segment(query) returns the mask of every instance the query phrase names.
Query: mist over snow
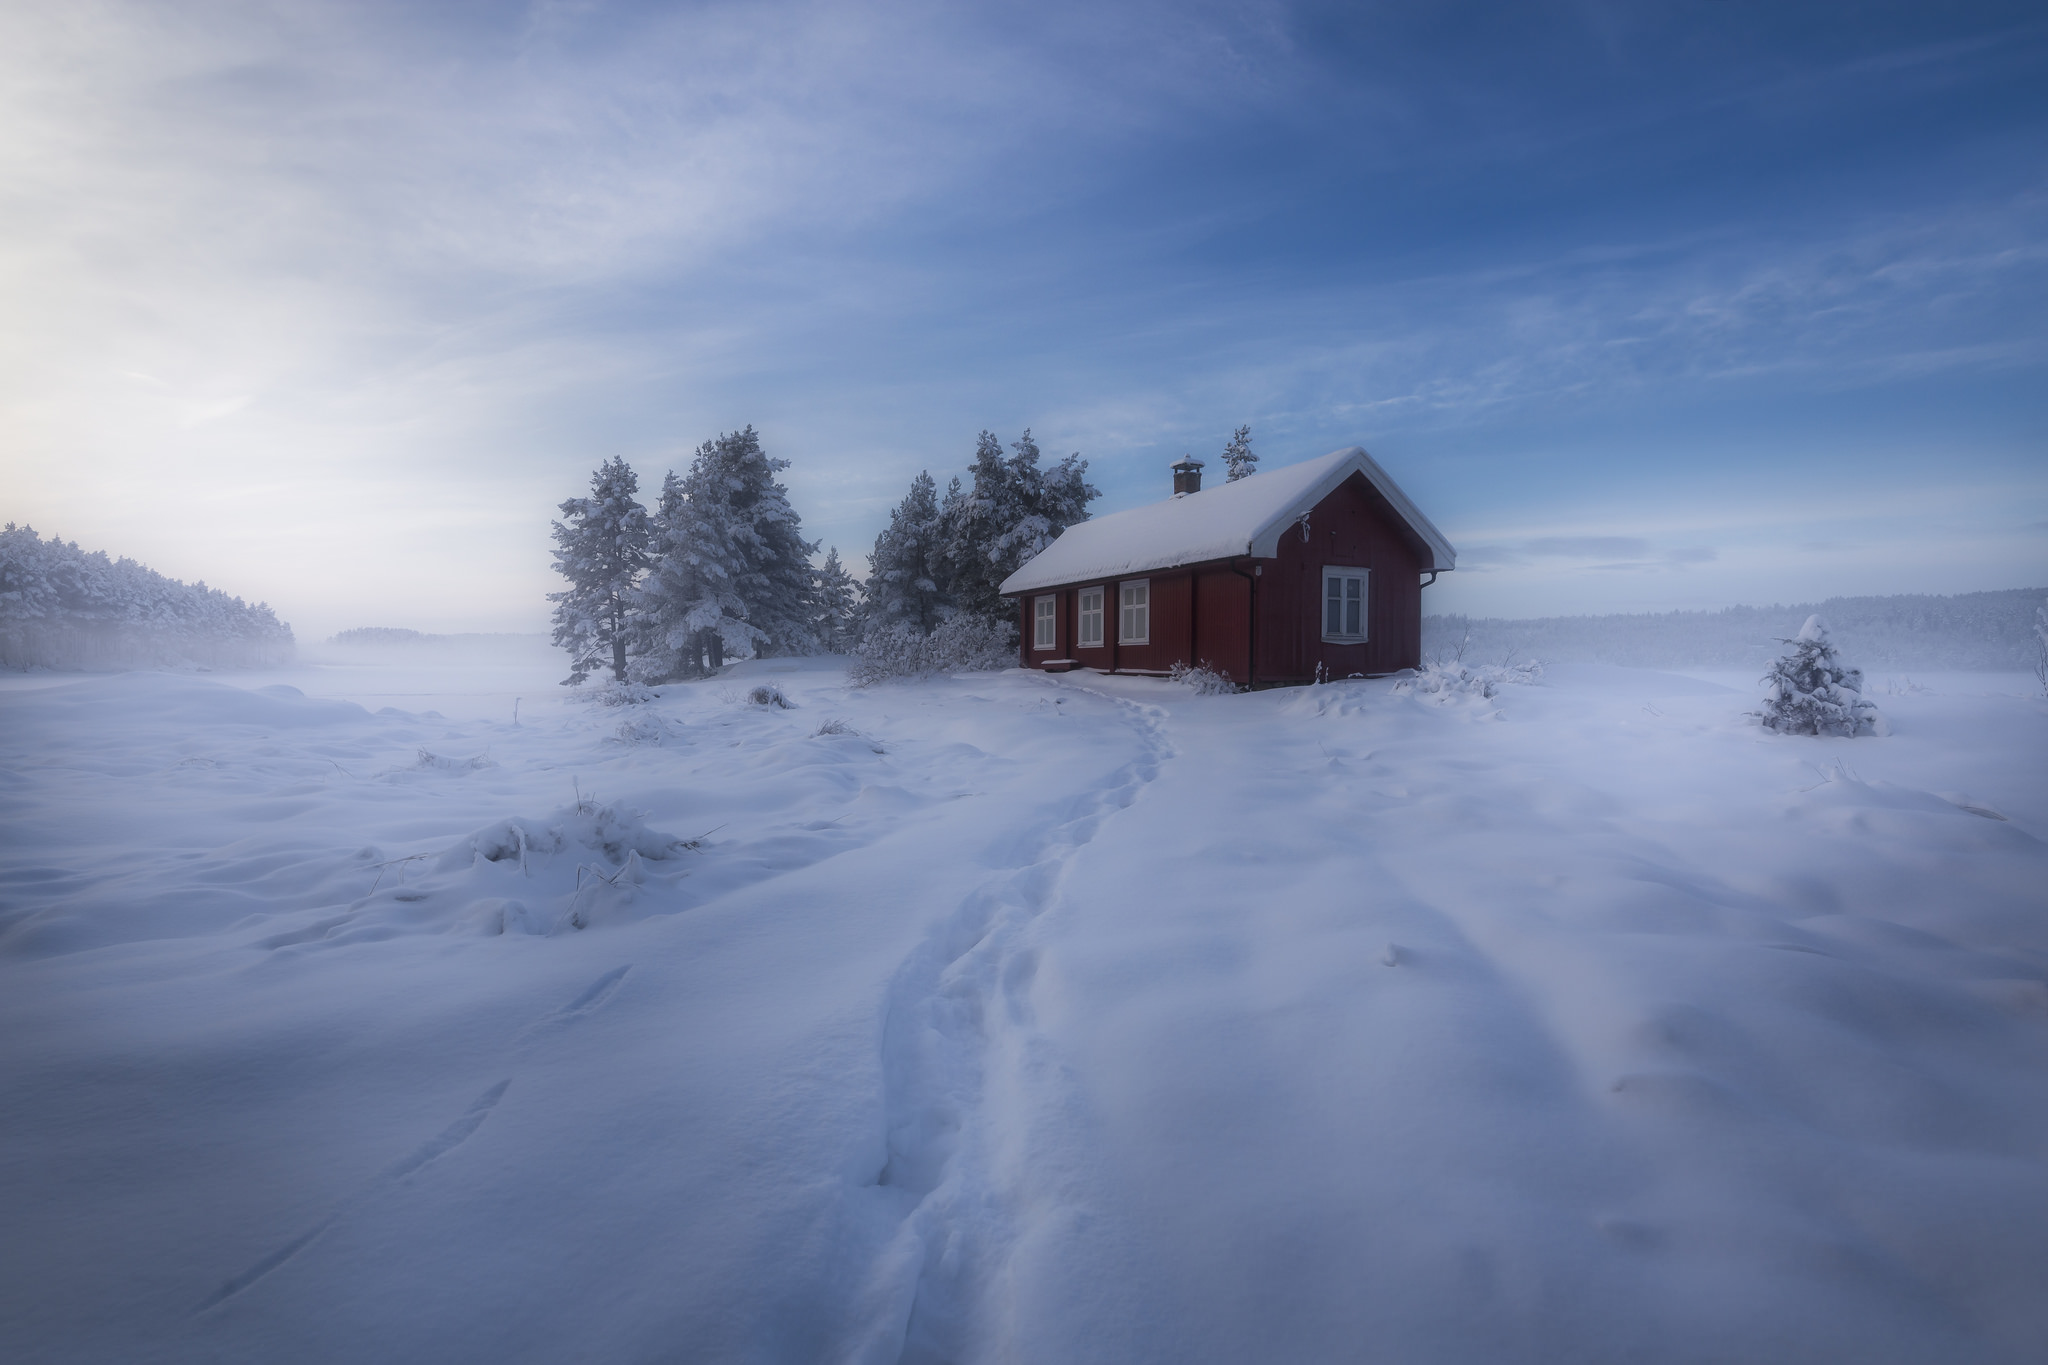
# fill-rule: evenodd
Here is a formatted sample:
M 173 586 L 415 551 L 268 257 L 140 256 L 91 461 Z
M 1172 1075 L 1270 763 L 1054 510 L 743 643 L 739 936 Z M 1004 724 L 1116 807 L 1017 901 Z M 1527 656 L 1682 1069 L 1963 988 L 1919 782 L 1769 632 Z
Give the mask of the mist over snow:
M 1158 679 L 1000 670 L 853 686 L 838 658 L 763 660 L 658 690 L 564 691 L 556 652 L 386 640 L 282 673 L 17 676 L 0 688 L 0 1203 L 0 1351 L 9 1361 L 1207 1361 L 1356 1359 L 1364 1341 L 1401 1360 L 2031 1362 L 2048 1339 L 2048 842 L 2048 703 L 2029 674 L 1944 672 L 1878 694 L 1884 737 L 1794 737 L 1758 727 L 1756 677 L 1560 664 L 1229 694 Z

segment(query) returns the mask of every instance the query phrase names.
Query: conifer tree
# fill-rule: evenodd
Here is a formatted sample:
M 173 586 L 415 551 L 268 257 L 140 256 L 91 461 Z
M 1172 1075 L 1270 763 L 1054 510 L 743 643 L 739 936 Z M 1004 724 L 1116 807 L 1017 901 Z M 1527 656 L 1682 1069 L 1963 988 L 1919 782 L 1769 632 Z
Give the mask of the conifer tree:
M 1827 623 L 1818 615 L 1809 616 L 1796 638 L 1781 641 L 1792 646 L 1763 679 L 1768 687 L 1764 708 L 1756 715 L 1762 726 L 1788 734 L 1854 736 L 1886 733 L 1885 721 L 1873 703 L 1863 699 L 1861 670 L 1843 666 L 1831 641 Z
M 864 626 L 870 630 L 903 624 L 925 635 L 937 626 L 953 604 L 941 585 L 946 580 L 944 532 L 936 486 L 928 472 L 919 473 L 904 500 L 892 511 L 889 525 L 880 533 L 870 556 L 870 573 L 865 590 Z
M 738 558 L 735 588 L 744 606 L 747 621 L 759 632 L 753 647 L 757 655 L 798 655 L 814 653 L 819 647 L 812 625 L 816 614 L 811 558 L 818 546 L 802 538 L 800 519 L 788 501 L 786 488 L 774 478 L 790 461 L 766 456 L 751 425 L 738 433 L 724 434 L 700 450 L 698 460 L 706 465 L 702 495 L 693 489 L 692 500 L 721 500 Z
M 738 554 L 731 542 L 730 527 L 711 500 L 700 506 L 690 495 L 697 468 L 693 466 L 690 478 L 668 471 L 653 520 L 653 564 L 640 592 L 639 652 L 643 658 L 642 671 L 649 681 L 702 677 L 721 669 L 727 650 L 737 653 L 751 645 L 754 636 L 736 588 Z
M 1001 583 L 1069 526 L 1087 518 L 1087 504 L 1098 492 L 1086 482 L 1086 462 L 1075 452 L 1047 470 L 1040 467 L 1041 452 L 1027 428 L 1006 459 L 995 435 L 985 431 L 978 438 L 971 493 L 961 500 L 948 526 L 947 560 L 954 576 L 954 594 L 958 607 L 992 625 L 1013 625 L 1014 605 L 999 592 Z
M 559 506 L 565 520 L 553 523 L 556 570 L 570 581 L 568 589 L 547 595 L 555 606 L 553 642 L 571 653 L 571 673 L 563 685 L 580 684 L 591 672 L 609 666 L 617 682 L 626 679 L 628 642 L 634 631 L 636 585 L 647 566 L 650 530 L 645 508 L 636 500 L 637 476 L 622 458 L 614 457 L 593 473 L 590 497 L 569 499 Z
M 719 670 L 728 654 L 810 653 L 816 650 L 813 544 L 802 539 L 799 519 L 775 475 L 789 463 L 766 455 L 750 425 L 737 433 L 725 433 L 697 448 L 687 476 L 668 475 L 656 520 L 657 544 L 654 569 L 640 598 L 647 612 L 644 627 L 650 677 L 695 677 Z
M 1227 482 L 1235 482 L 1257 472 L 1258 456 L 1250 449 L 1250 427 L 1242 424 L 1234 433 L 1232 438 L 1225 448 L 1223 457 L 1228 471 Z
M 856 582 L 843 568 L 835 546 L 830 548 L 822 565 L 814 571 L 812 591 L 816 612 L 813 622 L 813 631 L 821 647 L 828 653 L 845 654 L 853 648 L 858 589 Z

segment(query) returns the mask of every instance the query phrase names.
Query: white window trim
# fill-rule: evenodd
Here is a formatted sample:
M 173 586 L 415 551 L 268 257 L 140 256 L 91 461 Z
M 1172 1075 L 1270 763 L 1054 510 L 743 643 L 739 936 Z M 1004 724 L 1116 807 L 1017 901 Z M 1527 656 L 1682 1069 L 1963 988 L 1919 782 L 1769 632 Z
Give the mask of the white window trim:
M 1149 636 L 1150 612 L 1149 579 L 1123 581 L 1119 583 L 1119 630 L 1118 645 L 1146 645 L 1150 643 Z M 1140 634 L 1127 634 L 1125 628 L 1131 611 L 1142 613 L 1144 628 Z M 1127 605 L 1124 600 L 1124 590 L 1132 587 L 1143 589 L 1143 603 Z
M 1077 621 L 1076 648 L 1100 648 L 1105 646 L 1106 588 L 1098 587 L 1080 589 L 1077 593 L 1076 617 Z M 1088 637 L 1088 627 L 1092 615 L 1095 633 L 1092 639 Z M 1092 595 L 1094 606 L 1092 612 L 1087 605 Z
M 1324 643 L 1354 645 L 1368 642 L 1370 633 L 1370 569 L 1360 566 L 1325 565 L 1322 570 L 1321 585 L 1317 607 L 1321 638 Z M 1360 582 L 1360 629 L 1358 635 L 1334 634 L 1327 629 L 1329 593 L 1329 583 L 1333 579 L 1357 578 Z
M 1057 594 L 1047 594 L 1036 597 L 1034 603 L 1034 651 L 1050 651 L 1057 648 Z

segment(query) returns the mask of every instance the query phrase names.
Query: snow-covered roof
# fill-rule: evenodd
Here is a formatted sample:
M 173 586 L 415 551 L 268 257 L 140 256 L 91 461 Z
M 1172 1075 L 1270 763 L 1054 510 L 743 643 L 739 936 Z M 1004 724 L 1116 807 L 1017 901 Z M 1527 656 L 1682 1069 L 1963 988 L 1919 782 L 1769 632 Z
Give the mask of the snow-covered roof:
M 1455 550 L 1363 448 L 1354 446 L 1314 459 L 1073 525 L 1003 582 L 999 591 L 1012 596 L 1039 589 L 1243 556 L 1268 558 L 1277 554 L 1280 533 L 1357 472 L 1365 476 L 1427 547 L 1430 560 L 1424 570 L 1450 571 L 1455 565 Z

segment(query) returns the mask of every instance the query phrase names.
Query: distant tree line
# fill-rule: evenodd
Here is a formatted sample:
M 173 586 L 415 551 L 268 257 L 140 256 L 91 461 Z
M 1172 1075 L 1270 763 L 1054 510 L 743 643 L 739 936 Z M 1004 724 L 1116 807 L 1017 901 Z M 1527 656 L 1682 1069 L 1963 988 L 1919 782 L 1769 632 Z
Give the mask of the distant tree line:
M 2044 589 L 2032 588 L 1958 594 L 1838 597 L 1815 603 L 1642 614 L 1512 619 L 1429 616 L 1422 622 L 1425 657 L 1463 652 L 1466 660 L 1497 661 L 1503 657 L 1538 658 L 1549 663 L 1592 662 L 1641 667 L 1732 669 L 1765 668 L 1808 615 L 1823 614 L 1835 642 L 1866 670 L 2022 671 L 2032 668 L 2040 652 L 2031 631 Z
M 79 669 L 196 665 L 211 667 L 265 666 L 289 660 L 295 651 L 293 634 L 266 603 L 251 604 L 201 583 L 187 584 L 155 572 L 132 560 L 82 550 L 76 542 L 41 538 L 33 528 L 9 523 L 0 532 L 0 667 Z
M 638 501 L 638 477 L 624 459 L 607 460 L 593 475 L 589 496 L 566 500 L 554 528 L 555 566 L 570 585 L 554 595 L 554 641 L 571 655 L 570 684 L 607 671 L 614 679 L 653 682 L 709 676 L 732 657 L 904 651 L 908 644 L 971 639 L 982 655 L 1015 645 L 1013 611 L 998 589 L 1003 579 L 1086 513 L 1097 491 L 1086 482 L 1086 462 L 1076 453 L 1046 467 L 1028 430 L 1006 451 L 993 433 L 981 432 L 967 482 L 955 477 L 942 496 L 929 473 L 920 473 L 874 544 L 864 585 L 851 578 L 833 547 L 819 563 L 777 476 L 789 462 L 767 456 L 751 426 L 700 445 L 685 473 L 668 472 L 653 510 Z

